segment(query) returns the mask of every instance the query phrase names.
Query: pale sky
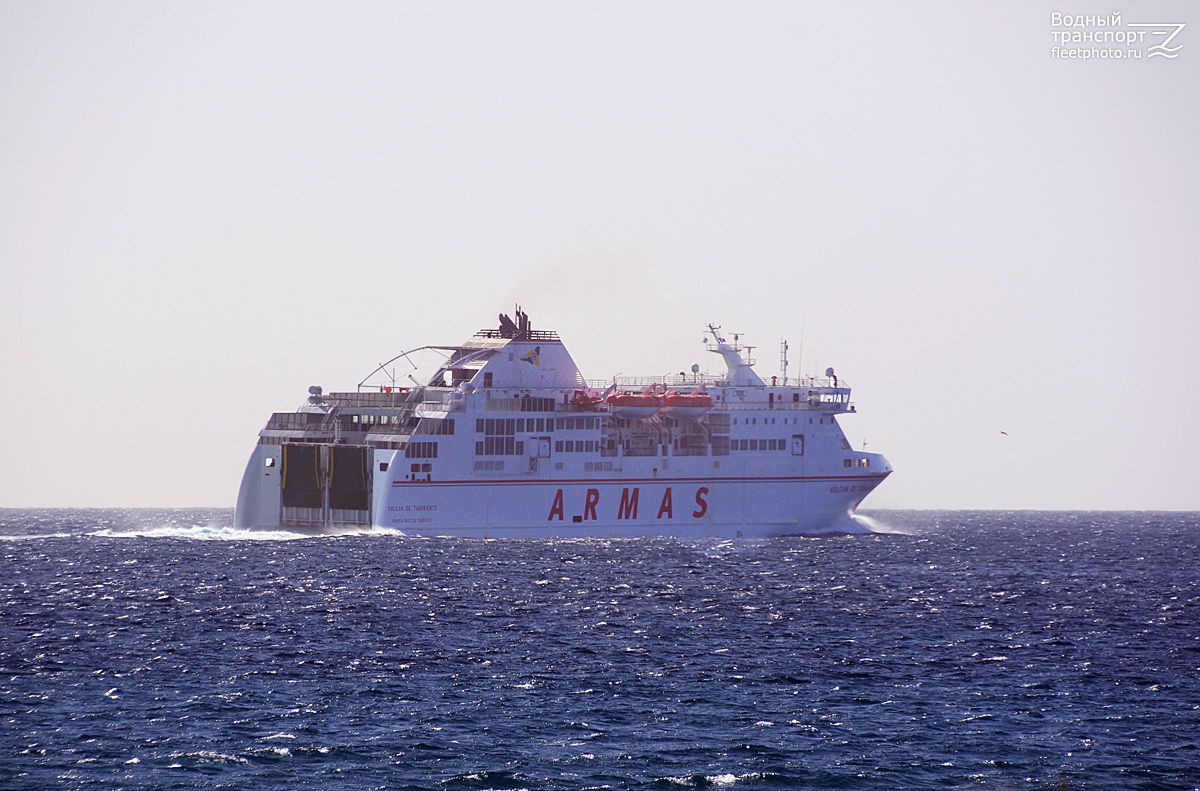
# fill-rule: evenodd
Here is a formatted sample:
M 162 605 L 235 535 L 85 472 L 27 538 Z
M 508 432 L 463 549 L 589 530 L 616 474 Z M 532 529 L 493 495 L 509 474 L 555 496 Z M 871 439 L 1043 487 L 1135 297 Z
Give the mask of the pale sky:
M 700 344 L 705 323 L 716 322 L 755 346 L 760 376 L 778 375 L 781 338 L 807 373 L 833 367 L 853 388 L 859 413 L 841 421 L 854 446 L 885 454 L 897 471 L 863 505 L 870 508 L 1200 509 L 1200 5 L 1184 2 L 1065 6 L 1046 3 L 351 2 L 0 2 L 0 389 L 0 506 L 231 506 L 257 433 L 271 412 L 296 409 L 310 384 L 349 390 L 379 362 L 420 344 L 459 343 L 520 301 L 537 328 L 558 330 L 587 378 L 659 374 L 721 363 Z M 1131 23 L 1185 23 L 1175 58 L 1148 56 L 1126 59 L 1055 59 L 1052 13 L 1106 15 L 1120 9 L 1120 31 Z

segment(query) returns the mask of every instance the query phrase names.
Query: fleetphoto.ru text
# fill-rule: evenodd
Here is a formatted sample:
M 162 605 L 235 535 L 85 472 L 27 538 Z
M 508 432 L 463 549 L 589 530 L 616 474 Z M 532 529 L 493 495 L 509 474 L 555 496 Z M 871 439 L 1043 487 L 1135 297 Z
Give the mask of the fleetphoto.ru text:
M 1177 58 L 1184 46 L 1178 36 L 1187 24 L 1176 22 L 1123 22 L 1121 12 L 1114 12 L 1108 15 L 1086 14 L 1066 14 L 1056 11 L 1051 14 L 1051 35 L 1054 45 L 1051 50 L 1051 57 L 1055 59 L 1088 60 L 1147 60 L 1157 57 L 1169 59 Z

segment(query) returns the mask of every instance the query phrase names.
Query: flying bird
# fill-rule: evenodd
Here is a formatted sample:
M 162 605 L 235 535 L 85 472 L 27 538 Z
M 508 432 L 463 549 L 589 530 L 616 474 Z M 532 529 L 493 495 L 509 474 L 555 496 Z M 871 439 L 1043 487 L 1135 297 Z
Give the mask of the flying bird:
M 998 432 L 1002 434 L 1008 437 L 1008 433 L 1002 430 Z

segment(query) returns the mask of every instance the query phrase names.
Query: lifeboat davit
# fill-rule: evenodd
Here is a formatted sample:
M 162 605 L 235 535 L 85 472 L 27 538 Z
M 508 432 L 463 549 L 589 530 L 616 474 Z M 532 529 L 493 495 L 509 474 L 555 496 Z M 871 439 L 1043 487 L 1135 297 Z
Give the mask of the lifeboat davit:
M 692 393 L 680 393 L 672 390 L 663 396 L 663 412 L 673 418 L 686 419 L 695 419 L 701 417 L 715 405 L 712 397 L 703 392 L 703 386 Z
M 612 413 L 620 417 L 635 419 L 647 419 L 653 417 L 663 406 L 663 397 L 650 393 L 637 394 L 631 393 L 617 393 L 608 396 L 605 401 L 610 407 Z

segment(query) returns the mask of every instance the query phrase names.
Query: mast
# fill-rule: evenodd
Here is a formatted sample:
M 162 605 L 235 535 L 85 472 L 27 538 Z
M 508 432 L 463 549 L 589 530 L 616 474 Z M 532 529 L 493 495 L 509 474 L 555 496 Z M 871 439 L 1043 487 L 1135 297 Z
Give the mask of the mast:
M 761 387 L 765 384 L 754 371 L 752 367 L 754 360 L 742 358 L 737 342 L 739 335 L 734 335 L 734 345 L 730 346 L 720 334 L 721 326 L 709 324 L 708 329 L 716 341 L 717 347 L 708 351 L 721 355 L 726 364 L 731 384 L 735 386 L 742 386 Z M 753 347 L 745 347 L 748 356 Z
M 783 386 L 787 387 L 788 351 L 788 343 L 786 339 L 781 339 L 781 365 Z

